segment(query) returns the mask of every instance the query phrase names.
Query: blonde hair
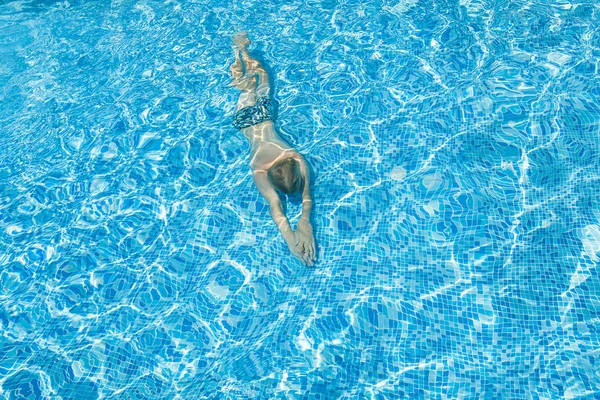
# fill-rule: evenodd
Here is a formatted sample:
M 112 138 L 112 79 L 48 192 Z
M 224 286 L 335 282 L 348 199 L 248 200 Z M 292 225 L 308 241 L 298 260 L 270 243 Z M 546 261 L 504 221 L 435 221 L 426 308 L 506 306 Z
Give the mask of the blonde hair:
M 272 165 L 269 169 L 267 175 L 274 188 L 283 193 L 287 194 L 291 194 L 297 191 L 302 187 L 303 179 L 301 174 L 299 162 L 293 158 L 289 157 L 281 160 Z

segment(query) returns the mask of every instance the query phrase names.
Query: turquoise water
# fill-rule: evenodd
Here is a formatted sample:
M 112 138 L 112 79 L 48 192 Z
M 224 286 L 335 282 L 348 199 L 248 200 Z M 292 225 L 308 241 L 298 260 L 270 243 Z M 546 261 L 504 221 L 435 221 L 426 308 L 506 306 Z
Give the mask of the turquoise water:
M 600 78 L 600 9 L 597 2 L 453 1 L 286 1 L 194 1 L 13 1 L 0 4 L 0 399 L 551 399 L 600 398 Z M 237 94 L 230 86 L 231 34 L 243 28 L 253 40 L 251 51 L 269 70 L 278 107 L 277 128 L 312 164 L 315 232 L 319 262 L 312 268 L 303 267 L 289 252 L 250 176 L 247 141 L 230 125 Z M 293 227 L 299 218 L 300 206 L 291 200 L 286 207 Z

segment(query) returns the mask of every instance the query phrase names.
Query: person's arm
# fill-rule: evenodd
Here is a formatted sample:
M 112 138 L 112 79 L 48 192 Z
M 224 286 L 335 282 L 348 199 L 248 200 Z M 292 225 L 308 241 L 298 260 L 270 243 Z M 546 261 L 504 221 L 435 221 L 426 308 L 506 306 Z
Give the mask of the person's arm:
M 298 246 L 303 255 L 302 259 L 307 265 L 312 265 L 316 259 L 316 252 L 314 240 L 313 229 L 310 220 L 312 205 L 312 199 L 310 191 L 310 173 L 308 165 L 302 156 L 298 154 L 296 157 L 300 165 L 300 169 L 304 182 L 302 193 L 302 215 L 298 223 L 297 230 L 300 239 Z
M 294 255 L 301 257 L 301 253 L 296 247 L 299 240 L 298 236 L 291 228 L 287 218 L 283 212 L 283 209 L 279 197 L 269 181 L 267 175 L 266 171 L 255 171 L 253 174 L 254 181 L 259 191 L 268 202 L 270 206 L 270 212 L 272 217 L 288 246 Z
M 312 207 L 312 200 L 310 192 L 310 175 L 308 166 L 306 162 L 302 156 L 298 155 L 299 156 L 297 159 L 300 165 L 300 170 L 303 177 L 304 183 L 302 194 L 302 215 L 300 219 L 306 221 L 310 221 L 310 215 Z

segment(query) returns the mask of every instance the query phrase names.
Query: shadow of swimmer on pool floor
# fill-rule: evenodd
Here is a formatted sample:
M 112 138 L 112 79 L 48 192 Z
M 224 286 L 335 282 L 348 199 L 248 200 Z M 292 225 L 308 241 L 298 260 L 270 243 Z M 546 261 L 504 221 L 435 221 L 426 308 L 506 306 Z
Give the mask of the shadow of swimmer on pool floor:
M 233 124 L 249 141 L 251 146 L 250 163 L 255 184 L 262 195 L 269 202 L 271 215 L 278 227 L 291 252 L 306 265 L 313 265 L 316 259 L 316 253 L 313 230 L 310 220 L 312 201 L 309 188 L 310 184 L 309 167 L 304 158 L 284 140 L 278 135 L 273 122 L 274 114 L 272 101 L 269 97 L 270 87 L 268 74 L 259 62 L 250 56 L 247 47 L 250 43 L 246 33 L 242 32 L 234 36 L 234 46 L 235 60 L 230 69 L 233 79 L 230 85 L 241 91 L 235 111 Z M 292 230 L 283 210 L 281 201 L 277 192 L 289 195 L 298 192 L 302 193 L 302 215 L 298 223 L 296 231 Z

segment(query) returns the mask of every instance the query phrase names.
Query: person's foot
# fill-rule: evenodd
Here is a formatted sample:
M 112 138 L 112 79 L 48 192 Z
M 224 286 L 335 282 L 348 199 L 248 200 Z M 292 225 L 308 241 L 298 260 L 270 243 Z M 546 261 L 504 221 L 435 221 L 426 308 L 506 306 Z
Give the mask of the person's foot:
M 233 41 L 233 42 L 240 50 L 251 44 L 251 42 L 248 37 L 246 32 L 239 32 L 234 36 Z

